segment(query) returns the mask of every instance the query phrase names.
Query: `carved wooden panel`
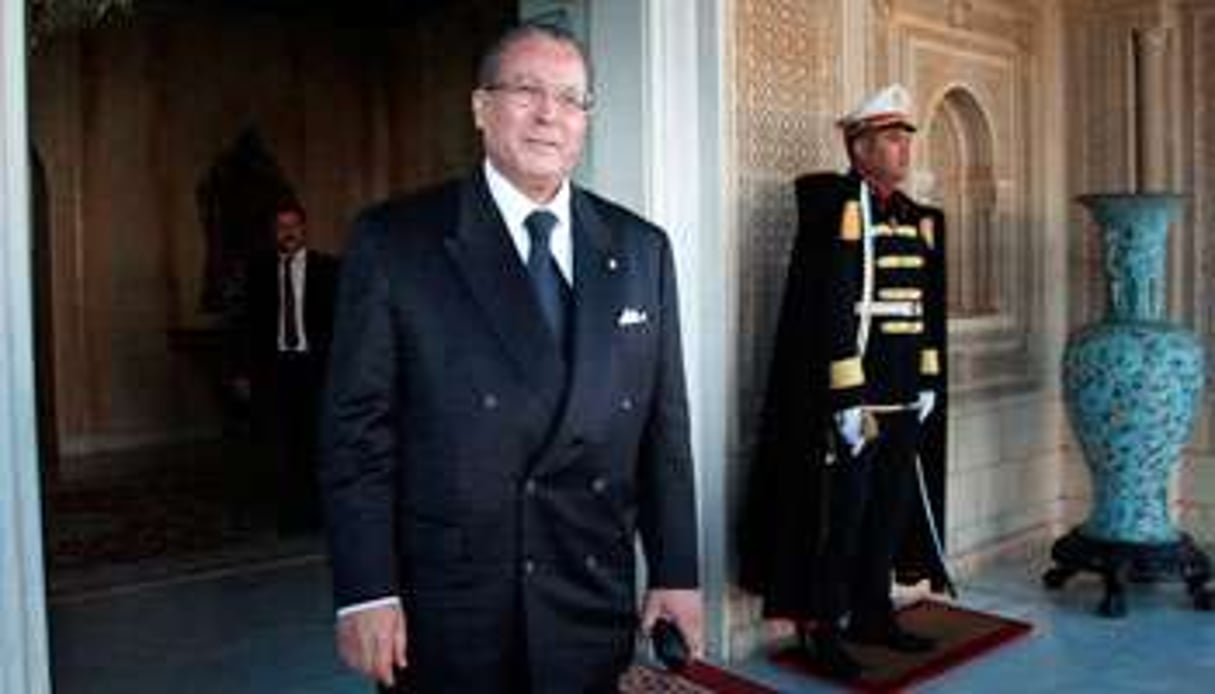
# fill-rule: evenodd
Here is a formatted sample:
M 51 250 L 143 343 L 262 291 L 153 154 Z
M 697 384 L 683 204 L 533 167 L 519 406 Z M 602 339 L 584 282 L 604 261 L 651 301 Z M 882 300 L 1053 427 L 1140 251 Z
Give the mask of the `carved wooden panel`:
M 478 158 L 479 146 L 468 109 L 478 50 L 514 16 L 514 4 L 505 0 L 476 0 L 428 10 L 398 23 L 370 26 L 367 20 L 325 21 L 312 12 L 279 14 L 229 4 L 179 3 L 139 12 L 118 25 L 54 36 L 41 42 L 29 61 L 31 140 L 45 165 L 50 262 L 53 268 L 52 309 L 57 428 L 68 453 L 217 433 L 220 425 L 212 385 L 193 351 L 175 349 L 174 334 L 211 330 L 215 317 L 198 310 L 205 242 L 194 190 L 216 156 L 245 126 L 256 125 L 309 211 L 310 238 L 315 246 L 334 251 L 342 247 L 348 224 L 355 210 L 390 191 L 417 187 L 468 169 Z

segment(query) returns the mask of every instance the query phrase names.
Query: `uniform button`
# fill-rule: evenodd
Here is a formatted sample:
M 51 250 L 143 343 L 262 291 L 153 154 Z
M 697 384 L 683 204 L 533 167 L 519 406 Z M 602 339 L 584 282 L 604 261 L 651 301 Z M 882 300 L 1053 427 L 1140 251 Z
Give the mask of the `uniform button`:
M 598 562 L 595 556 L 591 555 L 587 555 L 584 560 L 586 567 L 591 570 L 595 570 L 598 566 Z
M 525 493 L 529 496 L 535 495 L 537 489 L 537 485 L 535 481 L 531 479 L 527 479 L 524 485 L 524 489 Z
M 535 569 L 535 562 L 530 559 L 526 559 L 523 563 L 523 570 L 526 575 L 530 575 L 534 573 Z
M 591 482 L 590 487 L 593 493 L 600 494 L 606 489 L 606 481 L 601 477 L 595 477 Z
M 489 410 L 498 409 L 499 401 L 496 395 L 491 393 L 483 394 L 482 402 L 483 408 Z
M 633 400 L 629 397 L 624 397 L 619 404 L 620 409 L 624 411 L 631 411 L 634 405 Z

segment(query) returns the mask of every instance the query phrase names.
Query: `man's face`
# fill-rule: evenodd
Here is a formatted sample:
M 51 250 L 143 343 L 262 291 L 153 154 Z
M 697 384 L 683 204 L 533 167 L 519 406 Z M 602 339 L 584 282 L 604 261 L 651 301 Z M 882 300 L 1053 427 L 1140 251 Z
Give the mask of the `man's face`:
M 276 245 L 279 252 L 283 254 L 293 253 L 304 246 L 306 235 L 306 226 L 302 216 L 299 212 L 292 210 L 278 212 L 275 217 L 275 227 Z
M 901 127 L 890 127 L 860 135 L 853 149 L 860 169 L 881 182 L 891 187 L 899 185 L 906 179 L 910 166 L 911 132 Z
M 510 45 L 503 54 L 494 84 L 473 92 L 473 110 L 476 127 L 481 131 L 486 154 L 495 168 L 529 197 L 538 202 L 547 202 L 576 166 L 583 143 L 589 115 L 575 104 L 576 98 L 588 93 L 586 69 L 575 47 L 542 35 L 529 35 Z

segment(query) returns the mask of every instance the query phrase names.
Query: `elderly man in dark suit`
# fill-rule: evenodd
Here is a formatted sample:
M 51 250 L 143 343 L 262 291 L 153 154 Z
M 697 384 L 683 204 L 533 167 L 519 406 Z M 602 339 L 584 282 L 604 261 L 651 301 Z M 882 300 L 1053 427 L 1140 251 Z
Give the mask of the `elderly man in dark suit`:
M 592 107 L 586 55 L 569 33 L 550 27 L 526 24 L 507 33 L 484 58 L 471 105 L 487 157 L 467 178 L 368 209 L 357 222 L 341 278 L 331 372 L 324 417 L 322 480 L 332 551 L 339 651 L 350 666 L 388 686 L 423 692 L 611 692 L 630 661 L 639 620 L 635 593 L 634 540 L 640 534 L 649 571 L 639 625 L 646 630 L 659 616 L 674 621 L 696 653 L 702 650 L 696 514 L 674 269 L 665 233 L 637 216 L 570 183 Z

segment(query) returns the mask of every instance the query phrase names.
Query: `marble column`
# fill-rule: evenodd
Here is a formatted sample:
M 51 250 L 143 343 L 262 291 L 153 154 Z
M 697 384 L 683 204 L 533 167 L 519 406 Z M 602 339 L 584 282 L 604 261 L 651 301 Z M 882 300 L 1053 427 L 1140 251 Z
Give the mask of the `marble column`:
M 41 537 L 32 345 L 29 194 L 29 149 L 26 121 L 25 2 L 0 3 L 0 692 L 40 694 L 50 692 Z
M 1167 130 L 1169 126 L 1168 70 L 1168 50 L 1171 33 L 1169 27 L 1158 27 L 1134 30 L 1132 35 L 1134 63 L 1135 97 L 1134 103 L 1136 127 L 1135 148 L 1135 184 L 1138 191 L 1163 191 L 1169 187 Z

